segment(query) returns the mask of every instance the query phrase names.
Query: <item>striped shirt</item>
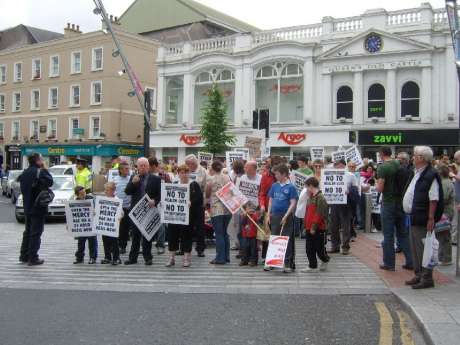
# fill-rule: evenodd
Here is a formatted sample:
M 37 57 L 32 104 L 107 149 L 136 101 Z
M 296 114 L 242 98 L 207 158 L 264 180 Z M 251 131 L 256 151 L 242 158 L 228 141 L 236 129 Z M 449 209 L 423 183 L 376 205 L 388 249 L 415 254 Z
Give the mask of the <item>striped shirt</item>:
M 126 209 L 130 207 L 131 201 L 131 196 L 127 195 L 126 196 L 125 190 L 128 183 L 130 179 L 130 176 L 123 177 L 118 175 L 119 176 L 115 176 L 114 181 L 116 185 L 116 194 L 115 192 L 116 197 L 122 200 L 123 202 L 122 207 Z

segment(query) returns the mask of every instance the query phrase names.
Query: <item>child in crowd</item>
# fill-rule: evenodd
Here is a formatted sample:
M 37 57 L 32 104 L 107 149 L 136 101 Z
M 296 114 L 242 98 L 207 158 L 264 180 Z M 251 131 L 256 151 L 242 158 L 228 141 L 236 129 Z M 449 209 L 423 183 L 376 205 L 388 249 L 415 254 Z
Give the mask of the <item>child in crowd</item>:
M 256 266 L 258 261 L 257 234 L 257 227 L 255 223 L 259 222 L 260 215 L 258 211 L 256 210 L 256 206 L 250 202 L 245 205 L 244 210 L 245 208 L 246 213 L 242 217 L 241 225 L 242 245 L 241 252 L 242 256 L 241 259 L 240 266 L 244 266 L 248 265 L 252 267 Z
M 326 271 L 329 260 L 326 250 L 326 244 L 327 240 L 326 235 L 328 211 L 328 206 L 327 202 L 319 188 L 319 182 L 317 178 L 311 177 L 306 182 L 309 198 L 307 203 L 305 219 L 304 221 L 306 234 L 306 252 L 309 262 L 309 266 L 301 272 L 316 272 L 318 269 L 318 264 L 317 257 L 319 257 L 321 261 L 319 269 L 321 271 Z
M 122 263 L 120 259 L 119 247 L 118 238 L 114 237 L 106 236 L 102 235 L 103 244 L 104 250 L 104 258 L 101 262 L 101 264 L 107 264 L 118 265 Z M 104 186 L 105 197 L 111 198 L 115 198 L 116 186 L 115 182 L 107 182 Z M 118 220 L 120 222 L 123 216 L 123 211 Z
M 97 236 L 90 236 L 88 237 L 80 237 L 76 240 L 78 241 L 77 250 L 75 254 L 76 258 L 73 264 L 79 264 L 83 263 L 85 254 L 85 249 L 86 241 L 88 241 L 89 253 L 90 258 L 87 264 L 95 264 L 97 256 Z M 77 186 L 74 190 L 74 196 L 75 200 L 84 200 L 93 199 L 92 197 L 86 194 L 85 188 L 81 186 Z

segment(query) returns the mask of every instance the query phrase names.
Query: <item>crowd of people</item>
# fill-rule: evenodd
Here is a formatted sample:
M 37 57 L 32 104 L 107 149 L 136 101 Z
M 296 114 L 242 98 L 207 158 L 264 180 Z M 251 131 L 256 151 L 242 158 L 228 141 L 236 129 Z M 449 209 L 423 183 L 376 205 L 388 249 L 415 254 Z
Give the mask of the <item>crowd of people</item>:
M 424 246 L 423 241 L 428 233 L 435 233 L 440 244 L 439 259 L 441 265 L 452 265 L 452 252 L 457 226 L 457 206 L 460 202 L 460 151 L 455 154 L 452 162 L 447 155 L 435 160 L 432 149 L 425 146 L 415 146 L 412 157 L 407 152 L 399 152 L 394 159 L 390 147 L 383 146 L 379 151 L 381 161 L 377 163 L 365 158 L 359 170 L 355 163 L 341 159 L 334 162 L 329 156 L 312 161 L 303 156 L 290 162 L 276 155 L 261 161 L 234 161 L 230 166 L 224 161 L 200 162 L 195 155 L 188 155 L 182 165 L 164 166 L 154 157 L 138 159 L 134 168 L 121 159 L 115 163 L 118 173 L 113 182 L 105 183 L 104 196 L 121 199 L 123 205 L 118 238 L 103 238 L 104 256 L 100 264 L 122 265 L 121 256 L 127 254 L 125 265 L 137 264 L 141 250 L 145 265 L 152 265 L 152 246 L 155 242 L 158 255 L 164 254 L 166 242 L 168 249 L 167 267 L 175 267 L 177 256 L 183 256 L 182 267 L 191 267 L 193 243 L 198 257 L 205 257 L 206 237 L 215 237 L 215 255 L 209 263 L 213 265 L 227 265 L 231 260 L 231 250 L 237 250 L 236 257 L 240 261 L 239 265 L 255 267 L 265 261 L 270 235 L 280 235 L 289 237 L 284 262 L 284 272 L 289 273 L 296 269 L 295 248 L 296 236 L 305 239 L 308 262 L 302 272 L 315 272 L 327 270 L 329 260 L 335 254 L 349 255 L 358 229 L 364 229 L 367 204 L 365 194 L 375 193 L 372 218 L 373 228 L 383 233 L 381 270 L 396 271 L 396 253 L 402 252 L 406 260 L 402 268 L 414 272 L 414 278 L 405 283 L 415 289 L 434 287 L 432 268 L 423 267 L 422 262 Z M 47 207 L 37 207 L 37 197 L 52 185 L 52 177 L 47 171 L 39 154 L 29 156 L 29 166 L 20 177 L 26 222 L 19 261 L 33 265 L 43 264 L 38 255 Z M 146 194 L 151 198 L 150 207 L 160 207 L 162 183 L 176 183 L 190 185 L 189 224 L 163 224 L 152 240 L 148 241 L 130 219 L 129 212 Z M 321 188 L 321 179 L 324 169 L 341 169 L 345 171 L 346 204 L 328 204 Z M 236 214 L 232 214 L 215 193 L 230 181 L 238 188 L 248 183 L 257 187 L 247 197 L 249 201 Z M 86 241 L 89 248 L 89 264 L 95 264 L 97 257 L 97 237 L 78 238 L 74 264 L 83 264 Z M 76 180 L 75 198 L 82 200 L 90 198 L 87 181 Z M 293 182 L 293 170 L 307 176 L 301 189 Z M 271 271 L 272 267 L 264 264 L 264 270 Z

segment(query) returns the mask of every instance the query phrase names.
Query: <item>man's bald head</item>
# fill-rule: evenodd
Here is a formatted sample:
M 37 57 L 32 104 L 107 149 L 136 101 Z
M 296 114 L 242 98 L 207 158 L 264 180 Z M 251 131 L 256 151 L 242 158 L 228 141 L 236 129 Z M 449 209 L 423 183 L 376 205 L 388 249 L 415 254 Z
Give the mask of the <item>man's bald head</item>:
M 147 158 L 143 157 L 142 157 L 137 160 L 137 163 L 136 163 L 139 175 L 146 175 L 149 171 L 149 162 Z

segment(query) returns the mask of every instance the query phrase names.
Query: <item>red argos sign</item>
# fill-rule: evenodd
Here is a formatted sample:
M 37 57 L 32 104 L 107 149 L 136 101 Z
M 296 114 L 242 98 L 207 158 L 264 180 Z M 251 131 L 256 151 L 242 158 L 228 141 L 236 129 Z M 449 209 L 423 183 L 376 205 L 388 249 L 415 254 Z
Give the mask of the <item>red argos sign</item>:
M 180 138 L 180 141 L 184 142 L 186 145 L 193 146 L 199 144 L 201 141 L 201 136 L 199 135 L 187 135 L 183 134 Z
M 287 133 L 281 132 L 279 136 L 278 135 L 278 140 L 281 140 L 285 142 L 286 144 L 291 145 L 297 145 L 306 140 L 306 134 L 304 133 Z

